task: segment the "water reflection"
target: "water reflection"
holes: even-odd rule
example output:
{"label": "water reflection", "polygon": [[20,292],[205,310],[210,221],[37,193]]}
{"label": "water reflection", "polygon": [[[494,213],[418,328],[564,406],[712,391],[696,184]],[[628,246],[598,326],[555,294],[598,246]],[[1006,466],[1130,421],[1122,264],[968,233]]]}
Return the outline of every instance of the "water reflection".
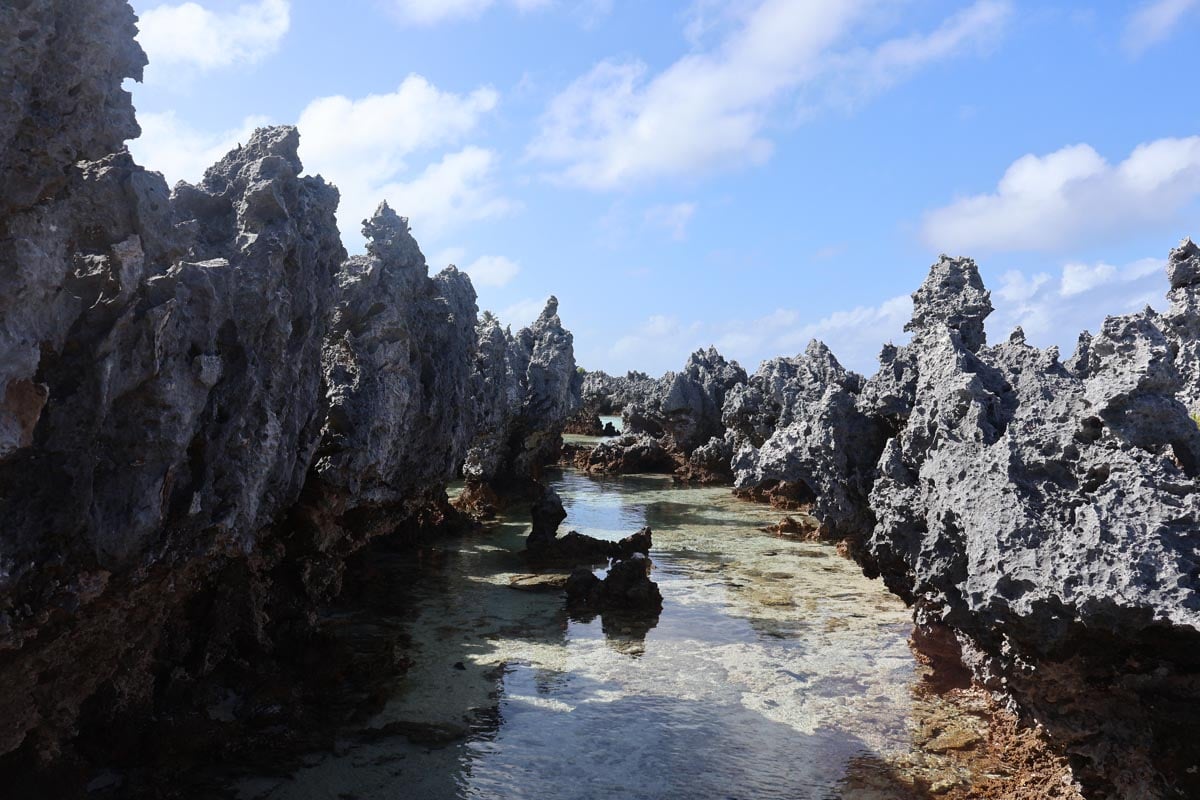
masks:
{"label": "water reflection", "polygon": [[680,488],[658,475],[597,478],[570,471],[550,476],[569,514],[564,528],[615,541],[648,524],[654,529],[654,576],[664,595],[664,611],[655,621],[567,616],[560,595],[513,590],[508,581],[530,569],[520,554],[528,524],[521,513],[486,532],[448,540],[414,560],[401,554],[373,565],[391,577],[378,583],[370,610],[403,627],[411,668],[392,685],[386,702],[364,729],[347,733],[338,751],[311,757],[304,768],[287,776],[242,781],[238,796],[265,800],[349,796],[360,798],[667,798],[897,798],[914,796],[907,784],[891,775],[889,764],[911,751],[917,667],[907,644],[910,617],[901,604],[828,546],[776,538],[757,529],[776,520],[777,512],[738,501],[722,488]]}

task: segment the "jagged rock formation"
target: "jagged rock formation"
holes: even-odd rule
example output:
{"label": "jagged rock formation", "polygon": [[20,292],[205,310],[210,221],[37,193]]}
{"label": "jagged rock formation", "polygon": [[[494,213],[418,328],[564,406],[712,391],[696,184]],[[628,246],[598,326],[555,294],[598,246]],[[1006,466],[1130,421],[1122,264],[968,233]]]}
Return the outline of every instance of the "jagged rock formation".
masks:
{"label": "jagged rock formation", "polygon": [[52,761],[79,730],[112,730],[114,719],[149,719],[161,703],[186,711],[219,681],[256,680],[279,645],[311,640],[312,609],[340,590],[343,559],[372,536],[446,519],[445,487],[480,436],[476,425],[499,419],[506,447],[499,469],[532,471],[579,394],[570,340],[550,305],[536,325],[514,338],[501,335],[500,369],[515,376],[482,388],[479,370],[497,351],[479,353],[474,292],[466,276],[450,268],[431,278],[405,220],[383,205],[366,227],[368,254],[347,260],[335,224],[338,192],[318,177],[303,177],[295,128],[265,128],[206,172],[201,183],[168,189],[161,176],[134,165],[122,142],[139,133],[122,80],[139,76],[146,59],[135,41],[134,15],[123,0],[29,0],[0,8],[0,466],[0,755],[3,761]]}
{"label": "jagged rock formation", "polygon": [[[729,478],[730,450],[724,442],[725,429],[720,415],[727,395],[746,383],[746,372],[735,362],[728,362],[712,347],[692,353],[682,372],[667,374],[649,386],[639,381],[638,398],[631,398],[623,412],[624,429],[621,437],[603,443],[580,459],[580,466],[588,471],[613,473],[647,471],[675,472],[679,478],[718,483]],[[604,376],[607,381],[597,384],[605,385],[615,380]]]}
{"label": "jagged rock formation", "polygon": [[567,581],[565,587],[568,605],[574,609],[596,612],[642,612],[656,613],[662,609],[662,595],[656,583],[649,577],[652,564],[649,558],[641,553],[634,553],[628,557],[614,561],[604,579],[598,578],[590,569],[582,568],[573,572]]}
{"label": "jagged rock formation", "polygon": [[581,377],[575,365],[572,334],[561,325],[557,299],[551,296],[537,321],[514,336],[494,316],[485,312],[480,318],[477,330],[479,344],[473,375],[476,438],[469,450],[462,471],[468,482],[467,502],[484,485],[510,492],[538,494],[534,487],[543,467],[555,460],[561,447],[561,431],[568,418],[579,408]]}
{"label": "jagged rock formation", "polygon": [[747,383],[746,373],[737,363],[726,361],[714,347],[692,353],[682,371],[665,375],[658,383],[656,390],[646,401],[635,403],[625,409],[624,415],[626,431],[633,433],[667,434],[678,450],[687,455],[713,438],[721,438],[724,433],[721,414],[726,394],[735,387]]}
{"label": "jagged rock formation", "polygon": [[[1167,272],[1170,288],[1167,294],[1171,306],[1163,316],[1163,330],[1171,342],[1174,353],[1174,361],[1182,382],[1177,395],[1194,417],[1200,415],[1200,298],[1200,247],[1189,239],[1171,251],[1168,259]],[[1091,348],[1080,348],[1081,356]]]}
{"label": "jagged rock formation", "polygon": [[628,406],[634,403],[646,403],[657,388],[657,380],[642,372],[630,371],[624,376],[611,376],[601,370],[584,374],[581,390],[583,408],[597,415],[619,414]]}
{"label": "jagged rock formation", "polygon": [[1200,722],[1192,710],[1200,692],[1200,496],[1200,433],[1185,404],[1194,398],[1199,259],[1196,246],[1188,241],[1170,255],[1171,311],[1109,318],[1096,336],[1083,335],[1076,356],[1062,364],[1056,351],[1028,347],[1019,329],[1003,344],[987,347],[983,325],[992,305],[973,261],[941,257],[914,298],[910,345],[884,348],[879,373],[866,382],[843,371],[824,347],[816,343],[799,359],[770,362],[726,403],[725,417],[740,486],[768,492],[782,483],[807,486],[825,533],[849,538],[869,574],[881,575],[891,589],[913,604],[922,640],[950,641],[984,684],[1006,695],[1041,722],[1072,756],[1078,775],[1097,796],[1163,797],[1200,792],[1190,766],[1200,758],[1194,738],[1183,734]]}
{"label": "jagged rock formation", "polygon": [[313,592],[317,597],[336,588],[343,558],[370,538],[395,530],[399,524],[433,508],[435,518],[449,515],[444,487],[455,475],[475,432],[468,404],[475,350],[476,295],[468,277],[451,266],[429,278],[425,259],[409,231],[408,222],[384,203],[364,226],[368,254],[347,259],[338,274],[338,299],[331,312],[322,357],[328,406],[302,500],[290,517],[289,547],[323,555],[324,569],[306,568],[302,580],[308,586],[318,580],[331,584]]}
{"label": "jagged rock formation", "polygon": [[861,376],[844,369],[826,345],[813,340],[803,355],[766,361],[748,383],[729,392],[723,411],[727,446],[733,453],[731,465],[737,489],[744,491],[787,484],[792,497],[806,499],[822,525],[822,536],[839,539],[856,536],[874,524],[867,501],[878,455],[886,438],[883,426],[855,407],[864,382]]}

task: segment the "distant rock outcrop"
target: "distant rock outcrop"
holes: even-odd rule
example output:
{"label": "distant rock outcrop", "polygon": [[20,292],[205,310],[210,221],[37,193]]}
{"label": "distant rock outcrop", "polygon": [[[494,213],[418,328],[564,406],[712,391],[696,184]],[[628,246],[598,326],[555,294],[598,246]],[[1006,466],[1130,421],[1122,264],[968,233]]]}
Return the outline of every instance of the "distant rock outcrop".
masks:
{"label": "distant rock outcrop", "polygon": [[628,406],[636,402],[645,402],[656,389],[657,380],[642,372],[632,371],[623,376],[611,376],[602,371],[586,372],[583,378],[581,393],[583,408],[597,415],[606,415],[619,414]]}
{"label": "distant rock outcrop", "polygon": [[703,482],[720,482],[729,479],[730,451],[723,441],[725,434],[721,413],[728,394],[747,383],[746,372],[735,362],[729,362],[712,347],[693,353],[682,371],[668,373],[652,384],[640,384],[637,399],[631,397],[623,412],[624,429],[620,437],[603,443],[580,459],[580,466],[589,471],[618,473],[642,471],[674,472],[678,477]]}

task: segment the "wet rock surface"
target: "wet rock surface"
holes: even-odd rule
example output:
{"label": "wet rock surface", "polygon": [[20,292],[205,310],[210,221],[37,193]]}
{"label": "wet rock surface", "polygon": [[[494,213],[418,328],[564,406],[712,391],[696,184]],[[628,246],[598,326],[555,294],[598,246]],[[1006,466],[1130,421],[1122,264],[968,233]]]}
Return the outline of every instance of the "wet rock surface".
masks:
{"label": "wet rock surface", "polygon": [[591,449],[583,451],[577,458],[576,464],[589,473],[605,474],[671,473],[680,465],[680,457],[676,451],[669,450],[661,438],[644,434],[627,433],[608,441],[602,442]]}
{"label": "wet rock surface", "polygon": [[536,564],[556,564],[570,566],[605,562],[609,559],[621,559],[630,557],[637,553],[648,554],[652,544],[652,531],[646,527],[618,541],[611,541],[571,531],[559,538],[558,529],[567,516],[560,497],[553,489],[546,488],[530,509],[533,525],[526,543],[526,556]]}
{"label": "wet rock surface", "polygon": [[566,598],[570,607],[598,612],[611,611],[657,611],[662,609],[662,596],[657,585],[650,579],[651,561],[645,554],[635,553],[627,557],[614,561],[603,579],[598,578],[590,569],[583,568],[573,571],[565,585]]}

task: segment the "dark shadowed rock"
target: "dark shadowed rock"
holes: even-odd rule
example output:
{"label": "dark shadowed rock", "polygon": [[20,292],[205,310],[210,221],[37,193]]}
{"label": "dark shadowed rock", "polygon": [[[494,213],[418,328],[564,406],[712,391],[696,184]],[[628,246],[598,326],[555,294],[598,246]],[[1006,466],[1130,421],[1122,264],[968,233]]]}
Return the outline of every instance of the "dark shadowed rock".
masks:
{"label": "dark shadowed rock", "polygon": [[531,514],[533,525],[529,538],[528,548],[535,549],[553,541],[557,535],[558,528],[567,515],[559,495],[553,490],[546,488],[542,496],[532,505]]}
{"label": "dark shadowed rock", "polygon": [[[117,0],[29,0],[0,10],[0,213],[0,653],[0,755],[20,748],[20,758],[50,761],[81,730],[144,731],[153,711],[186,706],[220,680],[247,680],[282,642],[311,641],[313,608],[338,590],[343,558],[371,536],[401,527],[449,524],[453,515],[439,499],[474,434],[466,401],[476,340],[474,294],[466,277],[451,269],[431,279],[404,220],[385,207],[368,224],[369,254],[347,262],[335,222],[338,192],[318,177],[303,177],[295,128],[263,128],[207,171],[198,185],[179,184],[171,195],[162,178],[135,165],[122,144],[138,131],[122,79],[139,76],[144,57],[134,40],[133,13]],[[117,746],[92,736],[84,746]]]}
{"label": "dark shadowed rock", "polygon": [[672,473],[679,467],[681,460],[678,454],[667,450],[662,439],[645,434],[635,434],[629,433],[600,443],[577,462],[581,469],[590,473],[605,474]]}
{"label": "dark shadowed rock", "polygon": [[568,579],[565,588],[569,607],[599,612],[610,611],[633,611],[656,612],[662,609],[662,595],[656,583],[650,579],[651,561],[645,554],[637,553],[613,562],[604,580],[596,578],[590,569],[582,568],[575,570]]}

